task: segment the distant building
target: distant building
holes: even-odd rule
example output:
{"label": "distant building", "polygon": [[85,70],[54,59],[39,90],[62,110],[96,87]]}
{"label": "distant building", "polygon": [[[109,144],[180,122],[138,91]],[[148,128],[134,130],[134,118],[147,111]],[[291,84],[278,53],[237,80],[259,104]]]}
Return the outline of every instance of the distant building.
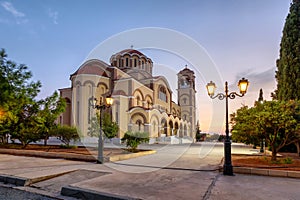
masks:
{"label": "distant building", "polygon": [[178,84],[178,103],[172,102],[172,93],[167,79],[163,76],[152,76],[153,63],[152,60],[139,51],[132,49],[126,49],[111,56],[109,64],[97,59],[89,60],[82,64],[78,70],[70,76],[71,84],[70,88],[60,89],[60,95],[66,99],[67,105],[66,111],[61,115],[59,120],[61,124],[77,126],[86,139],[88,138],[87,131],[90,126],[91,119],[97,111],[90,106],[90,100],[93,96],[103,101],[107,95],[111,95],[114,100],[112,107],[107,110],[112,115],[112,120],[117,122],[120,129],[117,137],[121,139],[127,130],[148,132],[150,137],[158,140],[165,137],[191,138],[195,138],[196,124],[196,120],[195,77],[194,72],[186,67],[177,74]]}

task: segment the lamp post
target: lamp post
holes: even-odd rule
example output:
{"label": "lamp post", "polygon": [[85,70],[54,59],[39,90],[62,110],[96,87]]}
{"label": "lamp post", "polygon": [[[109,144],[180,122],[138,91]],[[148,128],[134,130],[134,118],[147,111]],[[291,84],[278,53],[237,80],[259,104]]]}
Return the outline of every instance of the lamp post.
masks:
{"label": "lamp post", "polygon": [[219,100],[223,100],[225,97],[226,103],[226,128],[225,133],[226,131],[226,136],[224,144],[224,153],[225,161],[223,167],[223,174],[226,175],[233,175],[233,169],[231,159],[231,142],[229,138],[229,132],[228,113],[228,98],[233,99],[237,96],[241,97],[244,96],[247,91],[247,90],[249,83],[247,79],[242,78],[238,83],[238,86],[240,90],[240,94],[239,94],[235,92],[230,92],[229,94],[228,87],[228,83],[226,80],[225,85],[225,94],[221,93],[218,93],[218,94],[214,96],[215,91],[216,87],[215,83],[211,81],[206,85],[207,91],[210,98],[214,99],[218,97]]}
{"label": "lamp post", "polygon": [[110,95],[104,100],[106,100],[104,104],[101,100],[99,105],[97,105],[97,99],[93,97],[90,100],[92,101],[91,106],[95,109],[99,110],[100,112],[100,117],[99,122],[100,126],[99,130],[98,147],[98,154],[96,163],[101,164],[105,163],[104,162],[103,149],[104,149],[103,140],[102,121],[103,115],[103,111],[107,108],[108,108],[113,104],[113,100]]}

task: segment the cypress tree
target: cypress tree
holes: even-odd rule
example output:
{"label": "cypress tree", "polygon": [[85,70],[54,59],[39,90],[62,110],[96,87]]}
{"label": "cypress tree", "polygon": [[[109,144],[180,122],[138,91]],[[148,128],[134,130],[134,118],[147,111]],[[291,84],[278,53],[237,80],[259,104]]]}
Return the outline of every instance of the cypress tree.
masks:
{"label": "cypress tree", "polygon": [[280,56],[276,63],[277,67],[276,75],[277,83],[277,89],[275,92],[275,98],[279,100],[300,100],[300,0],[293,0],[292,4],[291,2],[289,13],[286,19],[283,31],[280,47]]}

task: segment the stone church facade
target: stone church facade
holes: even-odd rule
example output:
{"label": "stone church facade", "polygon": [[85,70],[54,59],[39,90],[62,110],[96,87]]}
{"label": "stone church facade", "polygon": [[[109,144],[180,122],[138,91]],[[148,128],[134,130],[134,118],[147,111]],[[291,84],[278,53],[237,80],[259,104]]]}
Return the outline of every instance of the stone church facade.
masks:
{"label": "stone church facade", "polygon": [[178,102],[172,101],[172,92],[167,79],[163,76],[152,76],[153,63],[151,59],[139,51],[132,49],[126,49],[111,56],[109,64],[97,59],[89,60],[82,64],[77,71],[70,76],[71,83],[71,87],[60,89],[60,95],[66,99],[67,105],[66,111],[59,117],[59,123],[68,125],[75,126],[79,129],[85,140],[89,140],[88,129],[91,125],[91,120],[95,115],[97,111],[91,107],[90,99],[95,98],[103,102],[106,96],[111,96],[114,101],[112,106],[104,111],[111,114],[112,120],[116,122],[119,126],[118,139],[122,138],[127,130],[136,131],[148,132],[152,141],[170,140],[191,141],[195,138],[196,126],[196,102],[195,77],[194,72],[186,67],[177,74],[178,86],[177,92]]}

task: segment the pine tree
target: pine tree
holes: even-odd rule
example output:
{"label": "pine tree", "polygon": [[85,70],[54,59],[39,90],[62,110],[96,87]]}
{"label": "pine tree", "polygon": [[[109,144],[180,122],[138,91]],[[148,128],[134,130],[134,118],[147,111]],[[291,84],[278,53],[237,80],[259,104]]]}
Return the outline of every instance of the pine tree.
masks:
{"label": "pine tree", "polygon": [[286,19],[285,25],[284,26],[283,33],[280,46],[280,56],[276,63],[278,68],[276,72],[277,85],[277,89],[275,92],[275,98],[279,100],[300,100],[300,0],[294,0],[291,4],[289,13]]}

